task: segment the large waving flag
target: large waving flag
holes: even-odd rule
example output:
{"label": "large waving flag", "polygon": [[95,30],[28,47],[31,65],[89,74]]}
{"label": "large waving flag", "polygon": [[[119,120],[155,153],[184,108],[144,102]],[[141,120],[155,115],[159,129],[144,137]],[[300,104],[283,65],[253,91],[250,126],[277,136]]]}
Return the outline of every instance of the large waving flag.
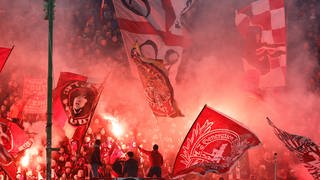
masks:
{"label": "large waving flag", "polygon": [[[175,81],[177,70],[181,60],[184,43],[183,28],[180,20],[183,14],[188,11],[194,2],[193,0],[154,0],[150,1],[144,0],[140,1],[122,0],[121,1],[113,0],[117,18],[132,71],[135,76],[139,74],[147,96],[148,102],[156,116],[167,116],[174,117],[179,114],[176,112],[172,112],[172,106],[168,110],[167,102],[163,101],[171,101],[171,94],[173,94],[172,84],[176,82]],[[137,42],[138,43],[141,54],[147,61],[144,65],[145,70],[151,70],[152,72],[143,73],[140,65],[140,67],[136,64],[136,60],[132,58],[131,54],[132,48]],[[149,84],[147,86],[145,81],[148,79]],[[156,78],[157,79],[151,82],[152,78]],[[153,67],[159,68],[156,71]],[[166,98],[164,100],[156,98]]]}
{"label": "large waving flag", "polygon": [[6,119],[4,119],[0,118],[0,165],[1,167],[11,179],[16,179],[16,175],[17,169],[15,160],[19,153],[28,148],[31,147],[31,146],[33,142],[22,128],[15,123]]}
{"label": "large waving flag", "polygon": [[244,45],[242,58],[244,67],[246,73],[247,81],[250,81],[250,86],[258,88],[275,87],[281,87],[285,85],[286,63],[286,26],[285,15],[284,0],[257,0],[245,7],[237,10],[235,20],[238,30],[243,37]]}
{"label": "large waving flag", "polygon": [[85,76],[68,72],[61,72],[56,89],[54,90],[53,103],[53,123],[56,127],[61,128],[65,131],[66,136],[76,145],[75,151],[78,151],[82,144],[83,138],[89,126],[100,96],[102,90],[101,87],[103,87],[86,81],[89,79]]}
{"label": "large waving flag", "polygon": [[193,172],[204,174],[207,172],[224,173],[230,170],[230,169],[240,157],[244,154],[246,150],[254,146],[256,146],[261,143],[258,138],[253,133],[230,118],[221,114],[207,106],[205,106],[200,113],[188,133],[177,155],[173,170],[173,176],[176,177]]}
{"label": "large waving flag", "polygon": [[174,97],[174,92],[170,82],[165,74],[162,70],[164,68],[163,64],[159,62],[158,64],[152,62],[152,60],[145,58],[140,51],[139,47],[136,46],[132,51],[131,55],[137,67],[147,100],[148,103],[155,116],[169,117],[173,118],[179,116],[183,116],[176,104]]}
{"label": "large waving flag", "polygon": [[12,48],[8,48],[0,47],[0,72],[1,72],[9,56],[13,49],[13,46]]}
{"label": "large waving flag", "polygon": [[320,150],[318,145],[316,144],[310,139],[306,137],[298,135],[291,134],[285,131],[280,129],[274,125],[272,121],[268,118],[267,118],[269,125],[274,128],[273,129],[275,134],[284,144],[289,150],[289,151],[294,152],[298,159],[302,162],[314,179],[320,179]]}

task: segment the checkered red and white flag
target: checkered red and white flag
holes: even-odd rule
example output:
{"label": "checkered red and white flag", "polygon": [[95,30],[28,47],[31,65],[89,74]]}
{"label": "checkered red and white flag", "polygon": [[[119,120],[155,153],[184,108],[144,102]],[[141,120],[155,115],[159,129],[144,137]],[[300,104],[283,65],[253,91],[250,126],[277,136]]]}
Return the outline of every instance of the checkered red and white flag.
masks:
{"label": "checkered red and white flag", "polygon": [[243,53],[242,57],[247,80],[252,88],[281,87],[285,85],[286,63],[286,26],[285,15],[284,0],[259,0],[253,2],[247,6],[236,11],[235,22],[239,32],[242,36],[244,40]]}

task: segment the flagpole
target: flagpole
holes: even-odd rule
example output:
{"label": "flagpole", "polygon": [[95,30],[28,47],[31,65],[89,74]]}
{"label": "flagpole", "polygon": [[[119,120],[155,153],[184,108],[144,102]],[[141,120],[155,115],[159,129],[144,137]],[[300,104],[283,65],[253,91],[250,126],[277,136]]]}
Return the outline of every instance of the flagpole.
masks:
{"label": "flagpole", "polygon": [[53,70],[52,56],[53,44],[53,31],[54,5],[54,0],[45,0],[46,12],[45,17],[48,21],[48,70],[47,91],[47,122],[46,131],[47,137],[46,158],[46,178],[47,180],[51,179],[51,167],[52,137],[52,88],[53,76],[52,78]]}
{"label": "flagpole", "polygon": [[277,153],[274,153],[274,180],[277,180]]}

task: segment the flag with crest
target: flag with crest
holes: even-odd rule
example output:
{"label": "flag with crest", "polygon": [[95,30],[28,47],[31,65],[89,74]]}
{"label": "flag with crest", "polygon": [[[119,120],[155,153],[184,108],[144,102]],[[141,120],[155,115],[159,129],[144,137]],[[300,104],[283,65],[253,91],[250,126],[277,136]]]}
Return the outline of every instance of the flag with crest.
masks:
{"label": "flag with crest", "polygon": [[250,87],[255,88],[281,87],[285,86],[286,68],[286,30],[285,11],[284,0],[258,0],[251,3],[247,7],[239,8],[236,12],[235,21],[237,28],[243,39],[243,53],[242,58],[246,76],[246,80]]}
{"label": "flag with crest", "polygon": [[23,151],[28,148],[30,148],[33,143],[32,139],[28,136],[24,130],[17,124],[10,121],[6,119],[0,118],[0,165],[2,169],[6,172],[10,179],[16,179],[17,168],[16,164],[16,160],[18,157],[19,153]]}
{"label": "flag with crest", "polygon": [[96,84],[88,82],[88,78],[85,76],[68,72],[61,72],[56,89],[54,90],[53,101],[53,123],[56,127],[64,129],[66,135],[76,146],[74,150],[78,151],[82,144],[83,139],[87,129],[89,126],[100,96],[102,90],[101,85]]}
{"label": "flag with crest", "polygon": [[208,172],[213,172],[218,174],[228,172],[238,159],[250,148],[260,144],[260,140],[249,130],[230,118],[214,110],[207,106],[205,106],[200,113],[189,131],[182,144],[176,158],[173,169],[173,176],[178,177],[192,172],[197,173],[204,174]]}
{"label": "flag with crest", "polygon": [[309,173],[313,176],[314,179],[320,179],[320,151],[319,146],[310,139],[306,137],[298,135],[291,134],[283,130],[282,130],[275,126],[273,122],[268,118],[267,119],[269,124],[273,129],[275,134],[284,144],[288,149],[290,151],[295,153],[295,154],[298,158],[304,165],[307,169]]}

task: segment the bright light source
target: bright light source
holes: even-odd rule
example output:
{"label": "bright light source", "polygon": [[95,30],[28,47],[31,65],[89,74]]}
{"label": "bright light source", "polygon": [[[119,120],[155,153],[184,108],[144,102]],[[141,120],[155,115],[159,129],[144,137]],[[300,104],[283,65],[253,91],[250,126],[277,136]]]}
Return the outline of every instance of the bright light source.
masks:
{"label": "bright light source", "polygon": [[103,118],[108,121],[110,121],[112,125],[112,129],[111,130],[113,134],[117,137],[119,137],[123,135],[124,131],[121,125],[120,126],[119,120],[114,117],[115,116],[107,115],[103,115]]}
{"label": "bright light source", "polygon": [[112,122],[112,131],[114,135],[118,137],[122,135],[123,134],[123,130],[119,123],[117,122]]}
{"label": "bright light source", "polygon": [[21,158],[20,164],[24,167],[27,167],[29,164],[30,157],[28,153],[27,152],[25,156]]}

